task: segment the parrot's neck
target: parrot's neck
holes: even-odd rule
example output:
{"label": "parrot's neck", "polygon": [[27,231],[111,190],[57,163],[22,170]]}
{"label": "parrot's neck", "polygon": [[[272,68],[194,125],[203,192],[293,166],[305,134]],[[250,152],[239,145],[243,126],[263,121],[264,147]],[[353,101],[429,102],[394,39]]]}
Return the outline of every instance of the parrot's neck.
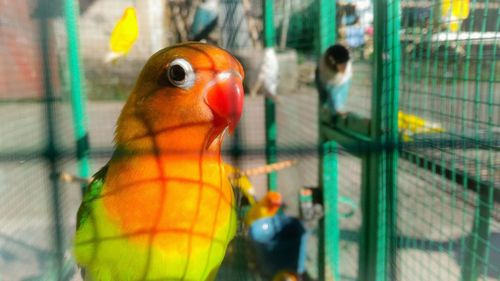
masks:
{"label": "parrot's neck", "polygon": [[278,206],[271,206],[267,208],[269,209],[268,210],[270,214],[273,214],[277,212],[278,211],[280,207]]}
{"label": "parrot's neck", "polygon": [[158,129],[153,129],[151,125],[147,124],[133,115],[124,116],[123,113],[117,125],[115,140],[117,150],[127,153],[144,153],[148,154],[153,153],[161,155],[179,156],[186,157],[197,157],[201,155],[205,157],[215,157],[220,155],[221,145],[223,139],[222,134],[214,139],[213,138],[214,129],[212,123],[207,123],[187,124],[183,126],[174,126]]}
{"label": "parrot's neck", "polygon": [[[107,188],[111,190],[128,186],[132,182],[150,182],[154,185],[162,181],[170,179],[186,179],[192,181],[201,181],[216,184],[220,183],[223,178],[222,158],[220,154],[221,148],[221,138],[215,139],[210,146],[206,147],[211,128],[208,124],[203,124],[178,127],[155,131],[141,126],[139,121],[131,119],[124,123],[119,122],[117,126],[116,149],[109,164],[109,169],[107,177]],[[127,130],[126,134],[121,132]]]}
{"label": "parrot's neck", "polygon": [[134,95],[128,101],[118,119],[115,136],[116,149],[110,162],[110,169],[107,176],[109,188],[116,188],[124,186],[133,181],[151,181],[156,179],[179,178],[188,177],[192,180],[196,181],[210,177],[214,184],[222,179],[222,159],[220,154],[222,137],[213,139],[214,126],[209,122],[190,124],[182,124],[183,120],[175,120],[162,117],[166,119],[150,121],[136,111]]}

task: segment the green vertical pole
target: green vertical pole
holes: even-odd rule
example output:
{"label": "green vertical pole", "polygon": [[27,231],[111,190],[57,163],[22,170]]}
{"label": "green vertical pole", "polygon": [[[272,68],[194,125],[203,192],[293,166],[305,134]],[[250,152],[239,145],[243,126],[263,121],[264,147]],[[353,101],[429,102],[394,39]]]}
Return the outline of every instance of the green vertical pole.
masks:
{"label": "green vertical pole", "polygon": [[64,0],[64,13],[67,36],[67,48],[70,77],[71,101],[73,117],[74,132],[76,143],[76,149],[78,162],[79,176],[83,178],[88,178],[90,174],[89,148],[88,133],[86,126],[86,99],[82,78],[81,66],[79,58],[78,27],[77,18],[79,8],[76,0]]}
{"label": "green vertical pole", "polygon": [[388,46],[387,50],[391,59],[388,66],[390,74],[390,93],[386,97],[385,103],[388,103],[386,122],[387,120],[387,141],[390,145],[386,155],[386,169],[388,201],[389,202],[387,212],[389,213],[388,222],[388,233],[387,237],[389,240],[387,244],[388,259],[385,265],[390,280],[398,280],[396,268],[396,262],[398,242],[397,241],[398,235],[397,230],[398,206],[397,177],[399,153],[399,127],[398,123],[401,65],[401,43],[400,38],[401,14],[401,9],[400,0],[393,0],[387,7],[388,16],[387,17],[388,30],[387,41]]}
{"label": "green vertical pole", "polygon": [[340,267],[339,246],[340,236],[338,210],[338,146],[336,142],[332,141],[328,141],[323,145],[322,170],[322,176],[321,178],[323,190],[324,210],[325,214],[324,221],[324,227],[323,246],[320,251],[322,259],[320,263],[321,265],[319,272],[320,280],[327,280],[327,276],[331,274],[334,278],[334,280],[340,280]]}
{"label": "green vertical pole", "polygon": [[[275,163],[277,160],[277,145],[276,143],[277,133],[275,109],[275,103],[272,99],[265,97],[265,111],[266,145],[266,160],[268,164]],[[275,32],[273,15],[274,9],[274,0],[263,0],[264,28],[264,44],[265,48],[275,47]],[[277,191],[277,176],[276,171],[268,174],[267,178],[268,182],[268,189],[272,191]]]}
{"label": "green vertical pole", "polygon": [[396,198],[397,164],[398,156],[397,149],[398,131],[397,122],[398,108],[400,52],[399,29],[400,21],[399,0],[383,0],[374,2],[374,47],[373,84],[370,137],[377,144],[375,149],[368,152],[362,159],[362,190],[361,201],[363,212],[359,265],[360,271],[360,280],[373,280],[377,281],[397,279],[395,275],[396,225]]}
{"label": "green vertical pole", "polygon": [[39,20],[38,28],[39,33],[40,53],[42,60],[42,69],[41,73],[43,81],[43,95],[45,108],[46,128],[46,137],[47,143],[44,155],[45,160],[50,177],[51,187],[49,193],[53,215],[53,247],[52,259],[49,260],[50,268],[45,270],[51,275],[51,280],[62,280],[64,253],[64,240],[65,236],[61,202],[61,192],[59,179],[57,175],[60,167],[61,152],[57,143],[57,118],[56,114],[57,108],[56,94],[54,88],[53,70],[51,62],[53,35],[51,27],[52,18],[54,17],[54,7],[49,0],[38,0],[35,16],[38,14]]}
{"label": "green vertical pole", "polygon": [[264,47],[274,47],[276,42],[275,37],[274,17],[273,12],[274,14],[274,1],[272,0],[263,0],[263,6],[264,18],[263,25],[264,23],[263,29],[264,27]]}
{"label": "green vertical pole", "polygon": [[[334,275],[335,280],[339,280],[340,270],[339,263],[339,251],[338,247],[340,239],[338,229],[337,197],[336,193],[337,185],[337,164],[336,153],[337,145],[334,143],[326,143],[319,124],[319,142],[318,146],[320,159],[318,164],[320,165],[319,170],[320,187],[323,189],[323,205],[325,209],[324,217],[319,221],[318,230],[318,280],[326,280],[328,270]],[[335,14],[335,0],[318,0],[316,8],[318,13],[316,40],[316,56],[319,59],[324,51],[335,42],[336,29]],[[320,119],[319,113],[321,104],[318,103],[318,123]],[[334,156],[332,156],[330,150],[334,150]]]}
{"label": "green vertical pole", "polygon": [[[276,107],[274,101],[266,97],[265,100],[265,113],[266,135],[266,160],[268,164],[277,162],[277,147],[276,142],[277,132],[275,115],[275,111]],[[277,176],[276,172],[270,172],[267,177],[268,185],[268,189],[271,191],[277,191]]]}
{"label": "green vertical pole", "polygon": [[326,49],[334,43],[336,38],[336,23],[335,21],[336,17],[335,15],[336,11],[335,0],[317,0],[318,18],[318,32],[316,40],[317,48],[317,56],[320,57]]}

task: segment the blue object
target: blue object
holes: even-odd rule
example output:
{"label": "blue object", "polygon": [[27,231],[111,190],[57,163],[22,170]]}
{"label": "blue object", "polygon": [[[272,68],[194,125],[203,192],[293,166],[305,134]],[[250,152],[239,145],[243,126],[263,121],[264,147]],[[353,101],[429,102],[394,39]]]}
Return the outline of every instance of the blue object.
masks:
{"label": "blue object", "polygon": [[325,88],[328,94],[328,106],[333,115],[337,114],[339,112],[344,112],[345,105],[349,91],[351,83],[351,78],[345,82],[339,85],[335,85],[327,84]]}
{"label": "blue object", "polygon": [[354,26],[350,26],[346,27],[346,39],[347,45],[351,48],[356,48],[361,46],[365,43],[364,36],[364,28],[361,26],[358,25]]}
{"label": "blue object", "polygon": [[218,18],[217,10],[213,7],[207,4],[206,5],[202,5],[197,8],[194,17],[192,25],[190,29],[189,34],[190,40],[194,40],[197,41],[206,38],[215,27],[217,22],[217,16]]}
{"label": "blue object", "polygon": [[301,274],[305,271],[306,250],[307,246],[308,233],[302,223],[299,219],[286,216],[283,214],[279,214],[272,217],[265,218],[254,221],[250,227],[249,231],[250,243],[254,252],[257,265],[259,270],[262,275],[271,277],[280,271],[287,270]]}

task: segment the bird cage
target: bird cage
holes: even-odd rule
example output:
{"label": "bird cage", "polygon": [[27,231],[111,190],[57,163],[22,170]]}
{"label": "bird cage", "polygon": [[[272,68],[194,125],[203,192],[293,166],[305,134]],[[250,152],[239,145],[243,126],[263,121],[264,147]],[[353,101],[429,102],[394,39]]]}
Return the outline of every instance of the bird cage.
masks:
{"label": "bird cage", "polygon": [[[114,152],[115,124],[144,64],[152,54],[167,46],[187,41],[202,41],[225,48],[241,62],[245,71],[245,103],[242,117],[234,133],[226,136],[222,148],[222,159],[234,189],[238,223],[235,237],[228,246],[215,280],[274,280],[339,280],[500,280],[500,175],[499,171],[500,109],[500,4],[496,1],[470,0],[348,0],[344,1],[306,0],[21,0],[0,2],[0,121],[0,281],[35,280],[83,280],[85,274],[76,264],[73,246],[79,205],[88,193],[87,186],[92,176],[111,159]],[[352,75],[342,115],[331,114],[328,93],[322,91],[318,65],[331,45],[340,44],[348,49]],[[250,226],[244,224],[249,209],[272,191],[281,194],[284,203],[276,213]],[[174,280],[186,280],[183,275]]]}

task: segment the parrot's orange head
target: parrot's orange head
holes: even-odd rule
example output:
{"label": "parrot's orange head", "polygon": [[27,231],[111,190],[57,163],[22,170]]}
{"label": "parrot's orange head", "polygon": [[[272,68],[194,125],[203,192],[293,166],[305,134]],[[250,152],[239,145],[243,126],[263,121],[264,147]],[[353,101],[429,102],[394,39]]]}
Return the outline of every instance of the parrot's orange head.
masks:
{"label": "parrot's orange head", "polygon": [[[145,65],[137,81],[133,92],[127,103],[124,113],[129,108],[132,112],[128,113],[140,117],[140,122],[145,124],[149,133],[156,134],[170,128],[189,127],[198,127],[205,132],[205,144],[209,145],[222,134],[228,128],[233,131],[239,120],[242,112],[244,91],[242,85],[244,74],[241,64],[230,53],[216,46],[195,42],[188,42],[163,49],[154,54]],[[197,138],[197,136],[189,134],[188,138]]]}
{"label": "parrot's orange head", "polygon": [[281,207],[282,203],[282,197],[280,193],[271,191],[265,195],[266,197],[267,202],[269,206],[277,208]]}

